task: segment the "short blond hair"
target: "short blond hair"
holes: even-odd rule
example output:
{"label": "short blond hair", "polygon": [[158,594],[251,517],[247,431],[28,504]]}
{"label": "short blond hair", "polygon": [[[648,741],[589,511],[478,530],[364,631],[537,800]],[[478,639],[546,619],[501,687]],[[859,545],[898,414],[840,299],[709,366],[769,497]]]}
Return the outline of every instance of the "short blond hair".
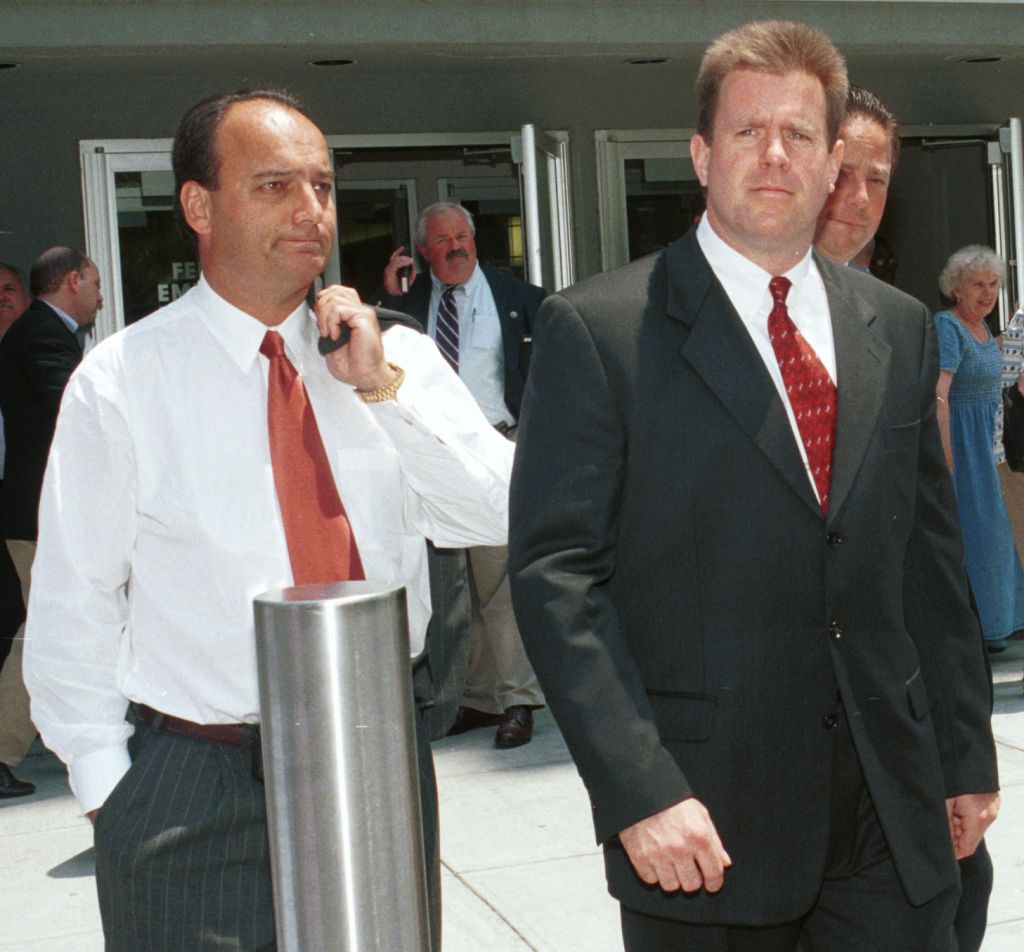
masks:
{"label": "short blond hair", "polygon": [[697,76],[696,86],[699,114],[697,132],[710,142],[721,87],[727,75],[738,68],[781,75],[791,72],[806,72],[821,81],[826,101],[826,124],[830,145],[835,142],[845,110],[848,93],[848,79],[845,61],[828,36],[822,31],[802,23],[770,20],[748,23],[717,38],[704,53]]}

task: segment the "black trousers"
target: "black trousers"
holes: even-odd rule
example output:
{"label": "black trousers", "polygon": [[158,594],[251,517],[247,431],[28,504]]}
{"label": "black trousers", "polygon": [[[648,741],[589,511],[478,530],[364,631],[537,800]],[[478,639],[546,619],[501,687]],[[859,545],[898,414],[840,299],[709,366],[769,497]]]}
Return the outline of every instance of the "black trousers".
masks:
{"label": "black trousers", "polygon": [[959,952],[979,952],[986,931],[988,907],[994,879],[993,866],[984,838],[976,851],[971,857],[961,860],[959,864],[962,893],[955,917],[955,929]]}
{"label": "black trousers", "polygon": [[432,614],[426,633],[424,651],[413,672],[414,695],[430,739],[438,740],[444,737],[453,724],[461,704],[468,665],[471,606],[466,549],[439,549],[427,541],[427,550]]}
{"label": "black trousers", "polygon": [[[25,608],[22,598],[22,587],[9,552],[0,538],[0,667],[10,651],[14,636],[25,619]],[[0,478],[0,496],[3,491],[3,482]]]}
{"label": "black trousers", "polygon": [[[253,777],[250,751],[190,738],[139,724],[131,742],[133,765],[100,810],[95,825],[96,879],[107,952],[274,952],[276,943],[264,786]],[[437,795],[432,756],[420,720],[416,717],[421,797],[433,946],[440,951],[440,870]]]}
{"label": "black trousers", "polygon": [[832,814],[825,876],[817,902],[807,915],[794,922],[762,927],[710,926],[657,918],[623,907],[621,911],[625,952],[866,952],[957,952],[952,926],[960,891],[956,885],[921,907],[910,906],[903,893],[859,765],[845,715],[840,706],[834,751],[831,797]]}

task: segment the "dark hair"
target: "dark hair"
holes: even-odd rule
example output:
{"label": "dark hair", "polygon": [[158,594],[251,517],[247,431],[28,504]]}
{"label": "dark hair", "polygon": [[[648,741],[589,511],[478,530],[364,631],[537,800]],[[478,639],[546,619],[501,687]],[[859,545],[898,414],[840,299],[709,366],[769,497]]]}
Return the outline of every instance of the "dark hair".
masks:
{"label": "dark hair", "polygon": [[850,84],[844,118],[844,122],[856,116],[861,116],[877,123],[885,132],[889,140],[891,157],[891,169],[895,171],[900,151],[899,124],[891,110],[877,96],[862,87]]}
{"label": "dark hair", "polygon": [[23,293],[27,292],[28,286],[27,278],[25,273],[21,268],[0,260],[0,271],[6,271],[12,274],[17,282],[20,286]]}
{"label": "dark hair", "polygon": [[228,110],[236,104],[260,100],[270,101],[294,110],[319,127],[298,100],[286,91],[270,87],[247,87],[231,93],[220,93],[203,100],[190,108],[181,119],[174,139],[172,157],[175,180],[175,218],[181,234],[195,248],[197,236],[186,221],[180,199],[181,188],[187,181],[195,181],[206,189],[214,190],[218,187],[219,157],[216,150],[216,139],[221,124]]}
{"label": "dark hair", "polygon": [[30,292],[35,297],[57,291],[68,274],[72,272],[82,272],[86,267],[95,266],[91,259],[82,252],[70,247],[56,246],[43,252],[30,268]]}
{"label": "dark hair", "polygon": [[725,79],[733,70],[744,69],[781,75],[798,71],[809,73],[821,82],[826,102],[826,127],[831,145],[837,137],[847,98],[848,82],[845,61],[827,35],[822,31],[802,23],[786,21],[761,21],[749,23],[726,33],[716,39],[704,53],[699,69],[696,84],[699,114],[697,131],[707,142],[711,141],[719,93]]}

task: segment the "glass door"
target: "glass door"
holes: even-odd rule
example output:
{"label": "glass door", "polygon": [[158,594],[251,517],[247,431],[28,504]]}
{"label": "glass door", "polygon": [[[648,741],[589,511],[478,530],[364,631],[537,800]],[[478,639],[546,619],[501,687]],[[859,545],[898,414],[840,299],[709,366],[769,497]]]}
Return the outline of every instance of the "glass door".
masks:
{"label": "glass door", "polygon": [[[339,234],[323,277],[327,283],[345,280],[367,297],[380,286],[385,265],[394,247],[415,244],[413,232],[420,209],[438,200],[461,201],[475,215],[480,261],[496,269],[525,276],[553,291],[574,280],[565,133],[539,133],[528,127],[532,148],[522,150],[523,133],[454,133],[327,137],[335,159]],[[198,259],[175,229],[171,139],[150,140],[92,140],[80,142],[87,253],[96,261],[104,285],[105,305],[97,320],[97,337],[102,338],[143,317],[184,293],[199,276]],[[525,231],[535,228],[535,253],[533,263],[527,263]],[[531,157],[530,172],[512,158],[516,150]],[[537,204],[533,212],[526,213],[521,200],[529,192]]]}
{"label": "glass door", "polygon": [[999,150],[992,157],[993,201],[997,208],[997,224],[996,249],[1008,263],[1008,276],[1003,291],[1002,312],[1008,316],[1024,305],[1024,201],[1024,144],[1022,140],[1022,122],[1020,118],[1012,118],[999,131]]}
{"label": "glass door", "polygon": [[512,144],[513,158],[519,164],[525,232],[525,253],[527,280],[554,292],[572,283],[575,279],[572,246],[570,239],[570,199],[566,155],[567,142],[536,129],[533,124],[525,124]]}
{"label": "glass door", "polygon": [[704,199],[689,153],[689,133],[684,130],[599,130],[596,135],[602,267],[608,271],[663,248],[686,232],[704,210]]}
{"label": "glass door", "polygon": [[177,231],[174,216],[175,199],[169,140],[113,142],[80,142],[80,159],[82,168],[87,250],[101,273],[105,303],[97,318],[97,336],[101,338],[149,314],[187,291],[198,278],[198,263],[195,253]]}

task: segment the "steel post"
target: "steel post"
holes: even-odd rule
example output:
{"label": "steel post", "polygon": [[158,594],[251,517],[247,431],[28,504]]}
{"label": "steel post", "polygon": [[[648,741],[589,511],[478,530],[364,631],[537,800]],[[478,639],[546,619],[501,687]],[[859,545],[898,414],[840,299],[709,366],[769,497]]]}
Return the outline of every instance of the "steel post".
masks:
{"label": "steel post", "polygon": [[255,598],[263,751],[279,952],[429,952],[430,944],[405,595],[405,589],[366,581],[290,588],[266,593]]}

